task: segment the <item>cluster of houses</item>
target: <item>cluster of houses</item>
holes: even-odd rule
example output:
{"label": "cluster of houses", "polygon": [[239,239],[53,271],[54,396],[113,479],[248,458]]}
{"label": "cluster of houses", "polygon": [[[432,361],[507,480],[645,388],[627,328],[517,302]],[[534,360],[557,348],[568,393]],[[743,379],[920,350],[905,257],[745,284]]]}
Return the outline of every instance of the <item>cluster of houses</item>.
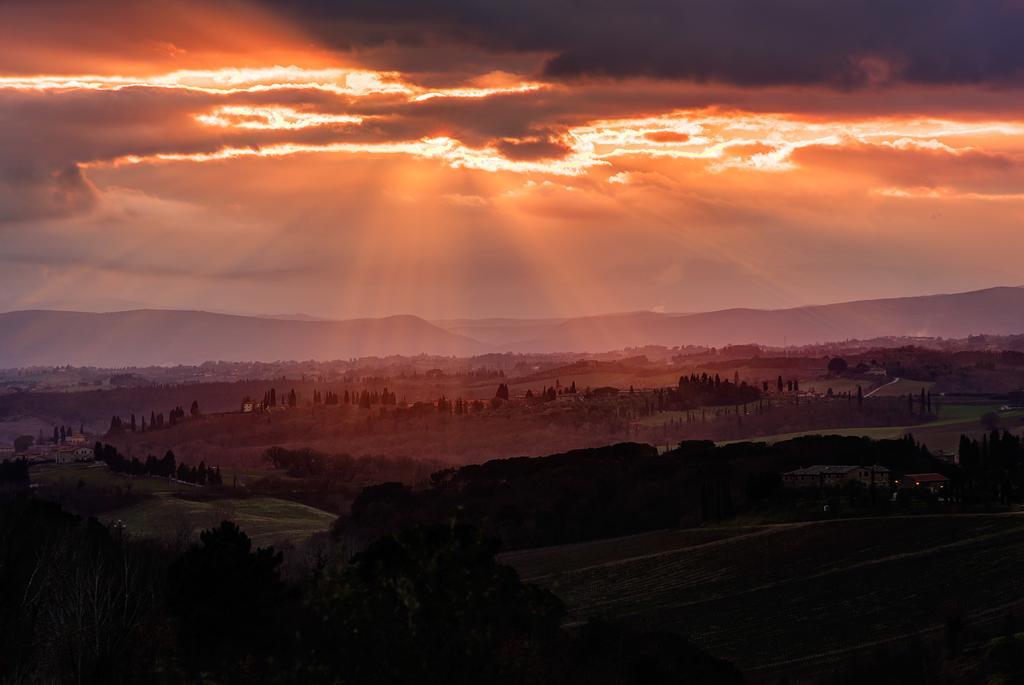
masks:
{"label": "cluster of houses", "polygon": [[878,464],[869,466],[849,465],[815,465],[787,472],[782,475],[783,486],[794,488],[822,488],[840,486],[849,482],[859,482],[867,486],[881,489],[918,490],[925,490],[942,497],[949,489],[949,478],[941,474],[933,473],[905,474],[902,479],[893,479],[891,470]]}
{"label": "cluster of houses", "polygon": [[63,442],[55,443],[48,442],[41,444],[33,444],[19,454],[13,446],[0,446],[0,460],[25,459],[30,463],[45,462],[54,462],[58,464],[65,464],[94,461],[94,449],[86,435],[69,435]]}
{"label": "cluster of houses", "polygon": [[884,488],[892,487],[891,470],[881,465],[864,466],[846,465],[814,465],[785,473],[782,477],[783,483],[786,487],[802,488],[830,487],[853,481],[857,481],[869,486]]}

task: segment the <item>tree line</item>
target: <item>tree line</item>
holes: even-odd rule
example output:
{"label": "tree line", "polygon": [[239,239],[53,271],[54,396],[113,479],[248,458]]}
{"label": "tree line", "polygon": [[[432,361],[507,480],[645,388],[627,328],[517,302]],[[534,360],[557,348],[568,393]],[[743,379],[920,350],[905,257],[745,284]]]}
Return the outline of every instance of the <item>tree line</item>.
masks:
{"label": "tree line", "polygon": [[754,386],[740,380],[737,373],[733,380],[723,379],[717,373],[712,376],[703,372],[699,377],[695,373],[688,376],[681,376],[674,392],[670,391],[663,401],[665,405],[675,409],[690,409],[702,406],[740,405],[758,401],[761,397],[761,392]]}
{"label": "tree line", "polygon": [[[360,392],[345,390],[342,395],[330,390],[322,392],[318,389],[314,389],[312,397],[312,405],[318,405],[335,406],[339,404],[357,406],[364,409],[368,409],[373,406],[396,406],[398,402],[397,394],[384,387],[382,391],[364,389]],[[299,398],[293,387],[279,398],[276,388],[271,388],[264,393],[263,399],[254,406],[259,412],[280,407],[294,408],[299,406]],[[243,404],[250,400],[245,398]]]}
{"label": "tree line", "polygon": [[995,429],[978,440],[961,434],[958,449],[958,460],[962,475],[960,486],[963,498],[995,499],[1004,505],[1024,500],[1024,448],[1021,437],[1009,432]]}
{"label": "tree line", "polygon": [[207,466],[203,460],[197,467],[177,462],[174,452],[169,449],[161,459],[150,454],[144,462],[135,457],[129,459],[125,457],[112,445],[96,442],[94,449],[94,458],[104,463],[114,472],[132,475],[148,475],[175,479],[184,482],[199,485],[219,486],[223,484],[220,468],[216,466]]}
{"label": "tree line", "polygon": [[194,418],[202,416],[197,399],[192,401],[188,414],[180,404],[170,410],[166,421],[163,413],[150,412],[149,423],[147,424],[145,414],[140,415],[138,422],[135,414],[133,412],[127,420],[117,415],[111,417],[108,434],[118,434],[126,431],[135,432],[144,432],[163,428],[165,425],[173,426],[189,417]]}
{"label": "tree line", "polygon": [[778,490],[783,472],[816,463],[868,465],[883,464],[898,474],[928,471],[956,474],[956,468],[936,458],[912,439],[886,440],[837,436],[809,436],[773,443],[742,442],[719,446],[708,440],[687,441],[662,454],[650,445],[628,443],[578,450],[545,457],[501,459],[438,471],[431,476],[429,487],[415,488],[395,482],[369,486],[353,501],[349,514],[338,519],[335,533],[357,539],[369,539],[415,523],[442,523],[454,515],[495,535],[510,549],[572,543],[690,525],[728,518],[765,492],[750,489],[751,483],[763,482]]}

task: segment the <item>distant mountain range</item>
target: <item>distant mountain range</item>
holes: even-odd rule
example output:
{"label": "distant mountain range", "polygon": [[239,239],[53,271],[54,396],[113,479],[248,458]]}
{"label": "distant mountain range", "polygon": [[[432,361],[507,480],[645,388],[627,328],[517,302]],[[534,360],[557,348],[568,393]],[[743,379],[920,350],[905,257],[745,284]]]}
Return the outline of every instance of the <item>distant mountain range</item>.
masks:
{"label": "distant mountain range", "polygon": [[[603,351],[648,344],[671,346],[686,344],[721,346],[729,344],[755,343],[774,346],[796,345],[891,336],[918,336],[960,338],[979,333],[1000,334],[1024,333],[1024,287],[999,287],[964,293],[871,300],[774,310],[734,309],[688,314],[664,314],[645,312],[574,318],[549,322],[534,322],[527,326],[516,323],[502,327],[498,319],[485,328],[489,344],[516,351],[554,352],[559,351]],[[472,323],[462,322],[449,328],[471,337],[478,337]]]}
{"label": "distant mountain range", "polygon": [[104,313],[31,310],[0,314],[0,367],[48,365],[139,366],[153,364],[194,364],[209,360],[258,361],[353,358],[363,356],[433,354],[465,356],[490,352],[599,352],[649,344],[671,346],[687,344],[721,345],[751,343],[780,346],[893,336],[965,337],[972,334],[1024,334],[1024,287],[1001,287],[965,293],[873,300],[775,310],[736,309],[690,314],[641,312],[561,319],[461,319],[430,322],[412,315],[339,321],[241,316],[177,310],[140,310]]}
{"label": "distant mountain range", "polygon": [[405,316],[339,321],[310,321],[236,316],[195,311],[161,310],[141,310],[106,313],[89,313],[32,310],[0,314],[0,367],[8,368],[34,365],[125,366],[196,364],[212,360],[237,361],[263,361],[316,359],[327,360],[376,355],[413,354],[473,355],[489,349],[481,343],[438,327],[418,317]]}

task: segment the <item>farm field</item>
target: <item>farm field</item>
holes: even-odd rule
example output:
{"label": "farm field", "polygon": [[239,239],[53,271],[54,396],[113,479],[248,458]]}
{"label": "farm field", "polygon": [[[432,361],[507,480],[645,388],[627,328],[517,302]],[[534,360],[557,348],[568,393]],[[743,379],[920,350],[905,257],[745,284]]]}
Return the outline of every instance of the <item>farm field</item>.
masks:
{"label": "farm field", "polygon": [[221,466],[221,475],[224,483],[231,486],[244,487],[262,479],[271,478],[285,482],[299,481],[283,471],[273,469],[268,466],[262,467]]}
{"label": "farm field", "polygon": [[521,575],[528,580],[570,570],[576,570],[630,558],[639,557],[669,551],[675,551],[737,536],[757,533],[764,529],[756,527],[738,527],[729,527],[655,531],[636,535],[506,553],[501,555],[502,562],[515,566]]}
{"label": "farm field", "polygon": [[133,476],[111,472],[104,463],[97,462],[58,465],[54,464],[33,465],[30,469],[30,478],[34,485],[58,485],[62,483],[76,484],[80,481],[86,485],[108,487],[117,487],[139,494],[152,494],[186,492],[196,492],[196,486],[174,480],[150,476]]}
{"label": "farm field", "polygon": [[[658,387],[673,386],[678,383],[680,372],[674,369],[651,374],[635,373],[620,371],[597,371],[586,373],[575,373],[564,375],[552,374],[537,374],[521,379],[510,379],[508,385],[512,395],[523,395],[528,389],[536,393],[548,386],[554,386],[556,381],[566,386],[574,382],[581,391],[586,388],[615,387],[625,390],[631,386],[639,387]],[[491,389],[491,384],[481,386],[478,392],[483,395]]]}
{"label": "farm field", "polygon": [[934,421],[922,424],[895,426],[831,428],[755,437],[728,442],[739,442],[747,440],[772,443],[787,440],[806,435],[833,435],[867,437],[874,439],[895,439],[910,433],[918,440],[923,442],[932,450],[955,451],[960,435],[965,433],[977,437],[986,430],[980,423],[981,417],[987,413],[997,412],[1003,428],[1013,430],[1024,425],[1024,411],[1017,410],[999,413],[999,404],[943,404],[938,410],[938,418]]}
{"label": "farm field", "polygon": [[669,629],[689,635],[695,642],[746,670],[759,669],[802,657],[898,637],[941,624],[954,605],[974,616],[1012,601],[1024,600],[1024,578],[1016,570],[1024,560],[1024,515],[927,515],[770,526],[755,532],[696,545],[682,537],[679,549],[653,546],[646,556],[635,556],[636,550],[624,539],[622,557],[580,569],[569,551],[560,569],[554,547],[506,557],[528,577],[558,594],[569,605],[569,623],[578,623],[598,614],[620,617],[646,627]]}
{"label": "farm field", "polygon": [[810,391],[825,394],[830,387],[835,394],[841,394],[849,392],[855,396],[858,385],[860,385],[864,393],[869,392],[872,388],[877,387],[877,383],[873,384],[869,382],[856,380],[845,378],[810,378],[812,379],[801,380],[801,389],[805,391]]}
{"label": "farm field", "polygon": [[333,514],[298,503],[271,497],[255,497],[232,499],[193,500],[172,496],[157,496],[143,501],[130,507],[105,513],[98,517],[106,523],[122,522],[129,533],[142,537],[173,537],[186,534],[190,537],[193,533],[216,525],[225,520],[232,520],[252,539],[255,546],[263,546],[285,542],[297,544],[316,533],[326,531],[337,517]]}
{"label": "farm field", "polygon": [[[146,537],[173,537],[187,531],[193,533],[218,524],[225,519],[233,520],[251,537],[256,545],[267,545],[285,540],[298,543],[315,533],[327,530],[336,518],[335,514],[294,502],[272,497],[259,496],[240,498],[202,498],[203,489],[186,483],[149,476],[130,476],[111,472],[105,465],[96,462],[64,465],[47,464],[34,466],[29,471],[33,484],[76,487],[79,482],[95,487],[118,487],[127,492],[150,496],[133,505],[101,514],[99,518],[106,523],[121,521],[131,534]],[[256,478],[270,471],[245,470],[239,477]]]}

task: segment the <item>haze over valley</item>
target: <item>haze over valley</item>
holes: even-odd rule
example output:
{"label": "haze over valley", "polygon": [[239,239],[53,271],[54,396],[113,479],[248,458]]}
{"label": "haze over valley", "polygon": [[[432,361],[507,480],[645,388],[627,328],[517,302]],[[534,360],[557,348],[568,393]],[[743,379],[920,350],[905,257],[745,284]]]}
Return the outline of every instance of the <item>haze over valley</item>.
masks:
{"label": "haze over valley", "polygon": [[0,367],[72,364],[103,367],[196,364],[208,361],[332,360],[374,356],[431,354],[468,357],[493,352],[545,353],[606,352],[630,347],[696,345],[713,347],[749,343],[780,347],[891,337],[961,338],[980,333],[997,335],[1024,334],[1024,288],[1007,287],[957,294],[875,300],[777,310],[736,309],[694,314],[667,314],[644,312],[549,320],[457,320],[430,322],[411,315],[340,321],[325,321],[278,317],[246,317],[195,311],[162,310],[133,310],[98,314],[39,310],[0,314]]}

